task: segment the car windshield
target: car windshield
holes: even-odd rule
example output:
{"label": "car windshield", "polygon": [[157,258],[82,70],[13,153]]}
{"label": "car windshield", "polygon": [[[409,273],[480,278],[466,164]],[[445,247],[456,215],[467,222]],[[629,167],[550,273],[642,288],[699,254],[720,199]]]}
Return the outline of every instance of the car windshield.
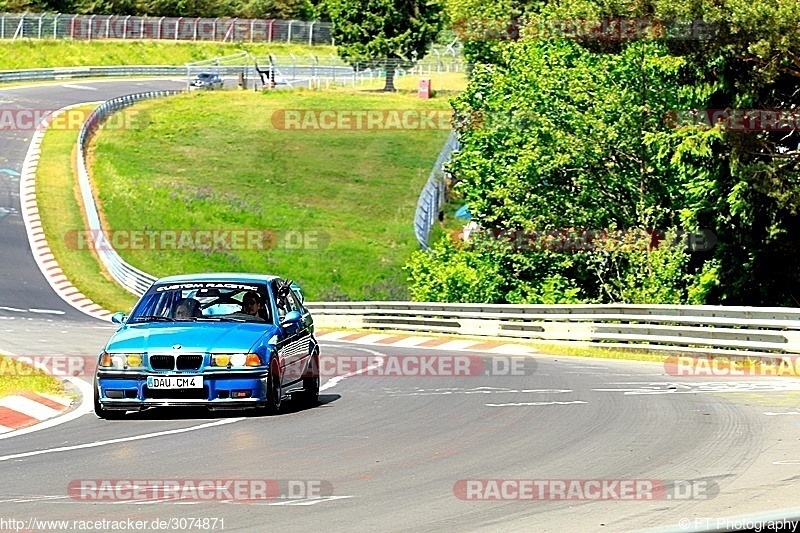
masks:
{"label": "car windshield", "polygon": [[193,282],[184,283],[162,284],[151,288],[134,309],[128,321],[130,323],[157,322],[220,321],[251,322],[266,322],[269,318],[268,313],[269,306],[260,305],[259,315],[247,314],[243,301],[248,293],[256,293],[262,305],[268,292],[264,284],[227,282]]}
{"label": "car windshield", "polygon": [[212,74],[199,74],[197,77],[200,79],[206,79],[213,78],[214,75]]}

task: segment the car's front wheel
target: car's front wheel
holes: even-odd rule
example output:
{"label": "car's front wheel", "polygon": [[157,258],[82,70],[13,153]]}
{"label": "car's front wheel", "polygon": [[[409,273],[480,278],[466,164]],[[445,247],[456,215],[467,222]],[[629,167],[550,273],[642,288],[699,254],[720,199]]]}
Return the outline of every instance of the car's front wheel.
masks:
{"label": "car's front wheel", "polygon": [[317,405],[319,401],[320,379],[319,352],[315,351],[312,357],[307,373],[303,378],[304,401],[308,405],[313,406]]}
{"label": "car's front wheel", "polygon": [[277,359],[274,359],[270,367],[267,380],[267,389],[266,393],[267,397],[266,409],[269,414],[279,414],[282,402],[282,392],[281,381]]}
{"label": "car's front wheel", "polygon": [[97,386],[95,383],[94,390],[94,411],[97,416],[102,419],[106,419],[110,420],[119,419],[123,418],[126,412],[122,410],[112,410],[104,409],[100,403],[99,398],[99,391]]}

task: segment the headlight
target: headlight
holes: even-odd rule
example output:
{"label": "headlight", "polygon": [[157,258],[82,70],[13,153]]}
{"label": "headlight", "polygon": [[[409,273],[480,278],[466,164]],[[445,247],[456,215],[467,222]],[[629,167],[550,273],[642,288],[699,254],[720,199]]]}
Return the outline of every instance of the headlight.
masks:
{"label": "headlight", "polygon": [[211,359],[211,365],[218,367],[238,368],[245,367],[256,367],[262,365],[260,355],[253,353],[234,353],[232,354],[212,354]]}
{"label": "headlight", "polygon": [[129,367],[142,367],[143,363],[143,354],[133,353],[131,354],[126,354],[126,365]]}
{"label": "headlight", "polygon": [[131,367],[141,367],[143,362],[143,354],[138,353],[120,354],[114,354],[103,352],[100,362],[100,366],[104,368],[123,369]]}

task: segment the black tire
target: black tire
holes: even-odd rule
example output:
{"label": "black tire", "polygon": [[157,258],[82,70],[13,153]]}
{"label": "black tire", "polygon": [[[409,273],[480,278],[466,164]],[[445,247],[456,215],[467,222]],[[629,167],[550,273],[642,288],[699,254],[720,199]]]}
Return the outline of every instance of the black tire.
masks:
{"label": "black tire", "polygon": [[121,410],[112,410],[104,409],[101,405],[99,399],[99,392],[95,384],[94,391],[94,411],[97,416],[102,419],[115,420],[123,418],[127,411]]}
{"label": "black tire", "polygon": [[309,372],[303,377],[303,393],[304,403],[310,406],[314,406],[318,405],[319,401],[320,379],[319,352],[315,350],[309,368]]}
{"label": "black tire", "polygon": [[267,382],[267,389],[266,394],[267,398],[267,402],[265,406],[267,413],[271,415],[275,415],[280,413],[282,402],[282,393],[281,380],[279,374],[279,368],[276,360],[270,366]]}

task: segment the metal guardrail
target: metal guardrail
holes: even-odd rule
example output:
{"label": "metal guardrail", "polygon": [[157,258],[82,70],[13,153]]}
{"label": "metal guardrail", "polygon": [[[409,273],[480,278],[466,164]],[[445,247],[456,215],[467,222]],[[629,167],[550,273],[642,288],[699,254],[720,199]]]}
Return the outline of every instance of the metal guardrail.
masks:
{"label": "metal guardrail", "polygon": [[633,348],[693,354],[723,354],[740,357],[754,356],[771,357],[782,354],[800,354],[800,309],[740,307],[613,304],[591,305],[512,305],[391,302],[338,302],[334,303],[307,303],[318,327],[342,327],[443,333],[476,336],[503,337],[557,342],[578,341],[616,348]]}
{"label": "metal guardrail", "polygon": [[[188,77],[201,72],[210,72],[225,76],[236,76],[242,72],[247,79],[258,79],[258,74],[254,66],[223,65],[145,66],[105,66],[49,68],[0,71],[0,83],[31,81],[50,81],[79,78],[118,77]],[[309,83],[309,79],[318,82],[326,79],[338,83],[354,85],[385,76],[385,71],[378,69],[359,69],[341,63],[329,65],[283,58],[273,64],[279,70],[285,83]],[[399,73],[397,77],[414,72],[413,71]]]}
{"label": "metal guardrail", "polygon": [[444,178],[444,166],[450,159],[453,152],[458,150],[460,145],[455,133],[451,132],[442,150],[439,155],[427,182],[418,200],[415,214],[414,227],[415,235],[422,248],[426,250],[430,249],[428,243],[433,226],[438,217],[445,200],[446,184]]}
{"label": "metal guardrail", "polygon": [[76,67],[31,69],[4,71],[0,71],[0,82],[37,81],[48,81],[75,78],[159,76],[187,76],[187,70],[186,66],[93,66],[91,67]]}
{"label": "metal guardrail", "polygon": [[94,240],[94,248],[103,264],[108,271],[120,285],[130,292],[138,296],[143,295],[157,278],[138,269],[125,262],[114,249],[102,230],[99,214],[93,197],[85,155],[85,150],[93,134],[105,118],[117,111],[130,106],[139,101],[177,94],[183,91],[160,91],[134,94],[106,101],[91,113],[79,132],[77,160],[79,185],[86,213],[89,230]]}

